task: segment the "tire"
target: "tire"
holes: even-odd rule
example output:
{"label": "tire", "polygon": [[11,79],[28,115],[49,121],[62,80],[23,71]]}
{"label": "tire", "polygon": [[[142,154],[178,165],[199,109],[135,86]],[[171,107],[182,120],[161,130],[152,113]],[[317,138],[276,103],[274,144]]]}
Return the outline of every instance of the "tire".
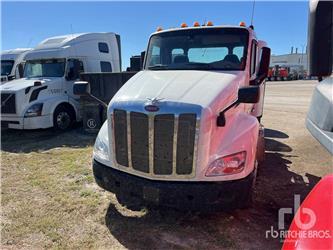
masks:
{"label": "tire", "polygon": [[73,128],[72,127],[74,123],[75,115],[73,111],[69,108],[63,105],[59,105],[55,110],[53,116],[53,124],[55,129],[61,131],[65,131],[71,128]]}

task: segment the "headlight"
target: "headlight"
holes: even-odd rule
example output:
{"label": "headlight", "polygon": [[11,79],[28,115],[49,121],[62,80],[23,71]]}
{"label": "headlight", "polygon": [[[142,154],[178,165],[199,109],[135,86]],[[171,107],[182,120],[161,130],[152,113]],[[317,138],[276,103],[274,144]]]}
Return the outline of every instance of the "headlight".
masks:
{"label": "headlight", "polygon": [[244,170],[245,166],[246,157],[246,153],[247,152],[244,151],[237,153],[219,158],[212,162],[209,166],[207,170],[205,175],[208,177],[236,174],[239,173]]}
{"label": "headlight", "polygon": [[93,152],[93,157],[99,159],[108,161],[110,158],[109,159],[108,133],[107,128],[108,130],[107,122],[108,121],[106,121],[101,128],[96,139]]}
{"label": "headlight", "polygon": [[29,107],[25,113],[24,117],[28,117],[41,116],[42,113],[43,103],[36,103]]}

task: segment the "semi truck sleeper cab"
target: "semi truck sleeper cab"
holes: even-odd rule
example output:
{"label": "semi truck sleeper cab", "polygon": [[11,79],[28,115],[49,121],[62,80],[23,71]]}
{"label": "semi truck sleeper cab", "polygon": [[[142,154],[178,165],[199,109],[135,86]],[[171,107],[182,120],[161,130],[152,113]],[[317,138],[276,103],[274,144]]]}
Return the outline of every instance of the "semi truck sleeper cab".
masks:
{"label": "semi truck sleeper cab", "polygon": [[[270,51],[265,42],[257,40],[253,28],[247,27],[243,26],[207,26],[185,27],[155,32],[151,35],[145,57],[144,69],[131,78],[117,93],[108,105],[108,118],[100,130],[95,143],[93,157],[93,170],[96,181],[102,188],[116,193],[118,197],[135,196],[149,203],[192,209],[209,205],[235,206],[240,207],[249,204],[256,175],[258,160],[262,158],[263,152],[262,140],[263,136],[262,128],[259,122],[262,115],[265,80],[268,70]],[[89,94],[88,83],[77,82],[74,88],[81,89],[81,94]]]}

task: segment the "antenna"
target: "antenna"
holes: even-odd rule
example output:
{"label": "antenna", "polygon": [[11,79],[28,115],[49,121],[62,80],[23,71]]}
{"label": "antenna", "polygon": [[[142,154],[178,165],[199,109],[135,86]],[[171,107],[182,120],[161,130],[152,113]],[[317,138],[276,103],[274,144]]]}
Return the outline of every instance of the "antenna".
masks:
{"label": "antenna", "polygon": [[73,31],[72,24],[70,24],[70,30],[72,37],[73,35]]}
{"label": "antenna", "polygon": [[251,19],[251,25],[253,25],[254,12],[255,8],[255,0],[253,0],[252,10]]}
{"label": "antenna", "polygon": [[30,38],[28,43],[27,44],[27,48],[29,48],[31,43],[33,39],[34,38]]}

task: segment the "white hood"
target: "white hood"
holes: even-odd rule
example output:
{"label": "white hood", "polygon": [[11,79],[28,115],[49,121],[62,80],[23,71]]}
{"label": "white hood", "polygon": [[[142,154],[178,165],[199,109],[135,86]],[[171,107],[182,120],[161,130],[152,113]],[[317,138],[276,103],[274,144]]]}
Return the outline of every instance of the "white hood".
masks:
{"label": "white hood", "polygon": [[[112,100],[112,102],[123,101],[145,101],[149,98],[154,98],[163,99],[163,101],[177,102],[200,105],[202,108],[209,106],[223,90],[228,86],[233,88],[237,87],[241,77],[244,75],[243,72],[220,72],[188,70],[160,71],[150,71],[146,70],[138,73],[129,80],[117,93]],[[234,91],[230,91],[231,95]]]}
{"label": "white hood", "polygon": [[57,78],[52,79],[52,78],[45,79],[33,78],[20,78],[22,79],[18,79],[11,81],[10,81],[2,85],[0,85],[0,89],[1,93],[3,90],[4,92],[8,91],[12,92],[17,91],[24,89],[28,87],[34,86],[34,82],[39,81],[43,83],[41,84],[45,84],[50,82]]}

